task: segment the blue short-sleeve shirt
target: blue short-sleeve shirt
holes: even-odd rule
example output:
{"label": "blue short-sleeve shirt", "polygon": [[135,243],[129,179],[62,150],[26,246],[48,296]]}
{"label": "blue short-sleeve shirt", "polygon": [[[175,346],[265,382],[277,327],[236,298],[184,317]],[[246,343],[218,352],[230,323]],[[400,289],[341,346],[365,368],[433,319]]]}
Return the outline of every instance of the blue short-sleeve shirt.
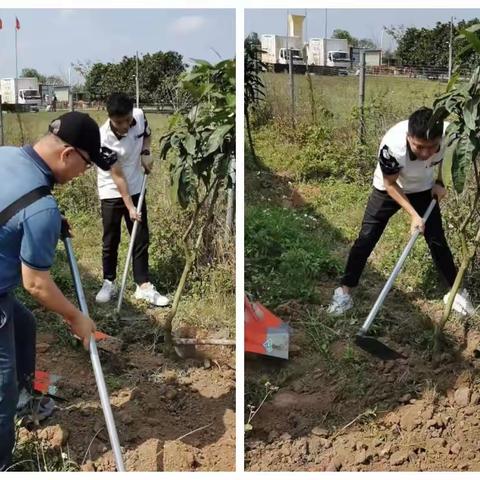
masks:
{"label": "blue short-sleeve shirt", "polygon": [[[50,195],[36,201],[16,214],[4,225],[0,227],[0,294],[6,293],[16,288],[21,283],[21,267],[22,263],[33,269],[48,271],[53,263],[61,228],[61,215],[54,197]],[[25,194],[40,186],[53,186],[54,178],[49,167],[30,145],[21,148],[13,147],[0,147],[0,211],[4,210],[9,205]]]}

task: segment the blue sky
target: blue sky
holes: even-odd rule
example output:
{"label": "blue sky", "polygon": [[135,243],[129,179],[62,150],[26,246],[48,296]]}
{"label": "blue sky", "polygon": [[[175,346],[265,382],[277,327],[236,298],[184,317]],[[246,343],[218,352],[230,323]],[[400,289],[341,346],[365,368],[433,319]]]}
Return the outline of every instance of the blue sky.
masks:
{"label": "blue sky", "polygon": [[[137,50],[141,53],[174,50],[182,54],[187,62],[191,58],[199,58],[214,62],[219,60],[218,53],[222,59],[235,57],[235,11],[231,9],[188,9],[140,10],[130,9],[108,10],[86,9],[0,9],[0,18],[3,22],[3,28],[0,32],[0,77],[11,77],[15,75],[15,15],[19,18],[21,28],[18,32],[18,71],[25,67],[34,67],[42,74],[68,77],[68,68],[71,62],[90,60],[104,62],[119,61],[124,55],[133,56]],[[72,71],[72,84],[79,80],[78,76]]]}
{"label": "blue sky", "polygon": [[[437,21],[446,22],[453,16],[456,20],[465,19],[480,18],[480,9],[327,9],[327,31],[330,36],[335,28],[348,30],[356,38],[370,38],[380,45],[382,26],[400,25],[420,27],[433,27]],[[245,9],[245,32],[247,36],[249,32],[281,34],[285,36],[287,25],[287,9]],[[325,9],[307,9],[307,19],[305,23],[304,32],[308,38],[317,36],[323,37],[325,30]],[[384,34],[384,50],[393,47],[395,42]],[[305,9],[290,9],[289,13],[300,14],[305,14]]]}

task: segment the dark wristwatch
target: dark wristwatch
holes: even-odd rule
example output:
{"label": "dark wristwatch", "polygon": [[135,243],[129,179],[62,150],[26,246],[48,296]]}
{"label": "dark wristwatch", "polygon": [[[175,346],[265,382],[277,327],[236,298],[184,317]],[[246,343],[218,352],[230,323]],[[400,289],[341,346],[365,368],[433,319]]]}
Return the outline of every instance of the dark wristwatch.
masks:
{"label": "dark wristwatch", "polygon": [[141,155],[144,156],[149,156],[151,153],[149,149],[144,149],[141,151]]}

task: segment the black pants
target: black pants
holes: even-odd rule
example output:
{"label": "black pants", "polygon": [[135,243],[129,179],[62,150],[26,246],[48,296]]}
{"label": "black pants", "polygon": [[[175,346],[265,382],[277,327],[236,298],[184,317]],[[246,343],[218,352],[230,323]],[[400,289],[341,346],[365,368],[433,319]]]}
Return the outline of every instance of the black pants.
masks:
{"label": "black pants", "polygon": [[[402,207],[386,192],[374,189],[368,201],[360,232],[350,251],[344,275],[341,280],[342,284],[348,287],[354,287],[358,285],[360,277],[370,255],[381,236],[390,218]],[[426,223],[424,235],[436,267],[449,287],[453,286],[457,272],[452,255],[444,234],[440,210],[437,202]],[[424,215],[432,199],[431,190],[415,193],[406,195],[414,208],[420,216]]]}
{"label": "black pants", "polygon": [[[102,254],[104,279],[112,281],[116,278],[117,263],[118,257],[118,248],[121,237],[121,226],[122,218],[124,218],[129,233],[131,234],[133,226],[128,210],[125,205],[122,198],[115,198],[101,200],[101,207],[103,227],[103,247]],[[142,220],[138,226],[132,255],[133,259],[133,274],[135,283],[139,285],[149,281],[148,266],[149,231],[148,226],[146,200],[145,198],[142,207]],[[135,206],[137,206],[140,194],[132,195],[132,200]]]}

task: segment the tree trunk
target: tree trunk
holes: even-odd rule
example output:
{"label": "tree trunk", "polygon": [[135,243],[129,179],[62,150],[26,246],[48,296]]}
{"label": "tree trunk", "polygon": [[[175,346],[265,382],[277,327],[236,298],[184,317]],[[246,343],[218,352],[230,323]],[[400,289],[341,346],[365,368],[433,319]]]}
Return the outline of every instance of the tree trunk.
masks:
{"label": "tree trunk", "polygon": [[259,169],[263,169],[257,157],[254,146],[253,138],[251,132],[250,119],[248,107],[247,105],[245,108],[245,120],[248,140],[253,162],[255,166]]}
{"label": "tree trunk", "polygon": [[216,179],[214,184],[212,196],[205,220],[199,231],[194,245],[190,247],[189,238],[198,217],[199,211],[205,200],[209,196],[209,192],[197,207],[189,227],[183,237],[183,244],[185,255],[185,265],[173,301],[171,310],[166,318],[165,327],[165,354],[171,354],[173,344],[172,333],[172,327],[185,286],[189,274],[196,260],[202,242],[204,231],[213,222],[213,213],[216,202],[218,198],[218,193],[220,185],[220,180]]}
{"label": "tree trunk", "polygon": [[236,179],[235,168],[235,158],[232,158],[230,165],[230,174],[232,181],[232,188],[227,191],[227,201],[226,220],[226,224],[225,241],[228,241],[233,234],[234,230],[235,206]]}
{"label": "tree trunk", "polygon": [[472,246],[469,250],[466,246],[466,240],[465,235],[462,231],[462,242],[465,247],[462,261],[453,286],[452,287],[448,300],[443,312],[442,318],[439,323],[435,326],[434,343],[434,350],[437,354],[441,350],[443,335],[443,329],[451,313],[455,296],[459,290],[467,270],[470,264],[474,259],[477,248],[480,244],[480,226],[479,226]]}

